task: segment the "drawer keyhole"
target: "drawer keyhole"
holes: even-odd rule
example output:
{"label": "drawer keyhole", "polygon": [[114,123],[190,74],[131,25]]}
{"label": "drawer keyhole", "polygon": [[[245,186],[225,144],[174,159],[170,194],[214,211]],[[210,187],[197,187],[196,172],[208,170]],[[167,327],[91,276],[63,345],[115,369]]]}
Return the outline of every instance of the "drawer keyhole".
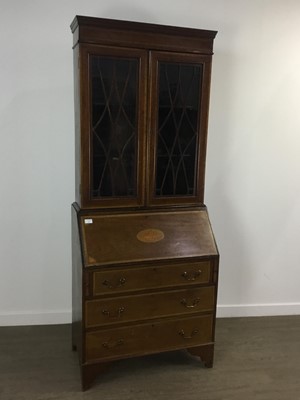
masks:
{"label": "drawer keyhole", "polygon": [[119,346],[124,344],[124,340],[122,339],[120,339],[115,342],[111,342],[113,343],[106,342],[102,343],[102,346],[107,349],[112,349]]}

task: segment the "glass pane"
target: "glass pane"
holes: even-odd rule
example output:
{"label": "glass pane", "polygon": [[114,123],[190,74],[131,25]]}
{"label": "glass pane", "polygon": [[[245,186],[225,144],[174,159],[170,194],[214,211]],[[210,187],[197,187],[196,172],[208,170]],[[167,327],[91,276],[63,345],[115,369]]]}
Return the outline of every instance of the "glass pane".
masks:
{"label": "glass pane", "polygon": [[160,62],[159,65],[159,95],[158,116],[157,149],[156,182],[156,196],[194,196],[196,192],[196,165],[198,137],[197,138],[200,105],[200,95],[202,72],[202,65]]}
{"label": "glass pane", "polygon": [[138,59],[111,58],[100,56],[92,56],[90,60],[90,70],[92,105],[91,115],[92,143],[92,197],[105,197],[136,196],[137,188],[136,182],[137,164],[136,160],[137,102],[138,70]]}

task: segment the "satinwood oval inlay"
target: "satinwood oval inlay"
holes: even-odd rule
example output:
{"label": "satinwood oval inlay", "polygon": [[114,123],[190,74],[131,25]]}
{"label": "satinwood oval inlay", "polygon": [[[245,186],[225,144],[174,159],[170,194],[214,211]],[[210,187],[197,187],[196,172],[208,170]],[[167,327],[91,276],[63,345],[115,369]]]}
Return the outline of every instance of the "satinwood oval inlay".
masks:
{"label": "satinwood oval inlay", "polygon": [[137,239],[142,242],[147,243],[154,243],[159,241],[163,239],[164,238],[164,234],[161,230],[151,228],[153,229],[149,229],[141,230],[137,235]]}

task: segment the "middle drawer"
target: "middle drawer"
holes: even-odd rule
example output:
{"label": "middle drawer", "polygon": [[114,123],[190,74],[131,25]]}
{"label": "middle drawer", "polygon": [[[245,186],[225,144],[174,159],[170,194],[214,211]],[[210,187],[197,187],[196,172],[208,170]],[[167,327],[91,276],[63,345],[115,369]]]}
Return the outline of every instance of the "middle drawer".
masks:
{"label": "middle drawer", "polygon": [[189,289],[181,290],[150,293],[139,295],[116,297],[109,299],[89,300],[85,302],[85,322],[87,328],[124,322],[134,321],[168,316],[208,311],[213,311],[215,304],[215,290],[214,286],[208,286]]}

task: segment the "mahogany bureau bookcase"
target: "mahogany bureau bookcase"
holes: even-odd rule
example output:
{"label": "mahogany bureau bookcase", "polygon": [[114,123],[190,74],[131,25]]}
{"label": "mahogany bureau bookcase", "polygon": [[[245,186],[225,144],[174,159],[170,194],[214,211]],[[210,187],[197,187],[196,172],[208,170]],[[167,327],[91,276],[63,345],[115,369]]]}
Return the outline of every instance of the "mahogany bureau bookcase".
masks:
{"label": "mahogany bureau bookcase", "polygon": [[74,57],[76,197],[72,209],[72,262],[73,266],[72,291],[73,314],[72,319],[72,345],[78,351],[83,391],[89,388],[95,378],[111,362],[119,359],[186,348],[190,353],[200,357],[207,367],[212,367],[213,359],[219,256],[204,201],[204,184],[211,66],[215,31],[204,30],[77,16],[72,23]]}

